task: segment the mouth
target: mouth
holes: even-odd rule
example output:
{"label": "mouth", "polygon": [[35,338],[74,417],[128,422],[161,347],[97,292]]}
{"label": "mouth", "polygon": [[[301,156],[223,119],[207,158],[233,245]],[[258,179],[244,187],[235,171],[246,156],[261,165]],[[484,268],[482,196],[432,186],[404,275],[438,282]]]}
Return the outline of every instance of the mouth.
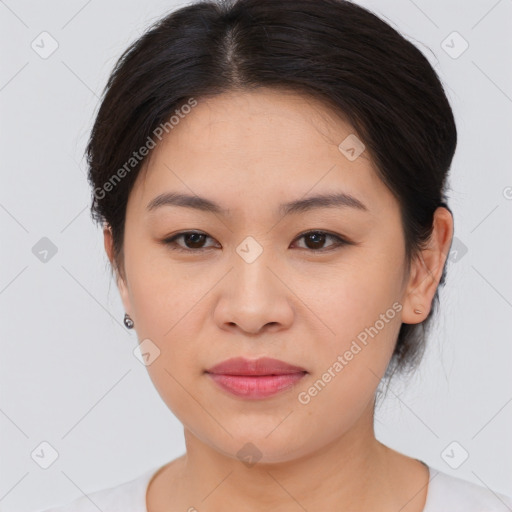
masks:
{"label": "mouth", "polygon": [[304,368],[289,364],[283,361],[266,357],[253,360],[238,357],[227,360],[208,369],[205,373],[222,389],[235,396],[250,399],[262,399],[272,396],[289,389],[295,385],[308,373]]}

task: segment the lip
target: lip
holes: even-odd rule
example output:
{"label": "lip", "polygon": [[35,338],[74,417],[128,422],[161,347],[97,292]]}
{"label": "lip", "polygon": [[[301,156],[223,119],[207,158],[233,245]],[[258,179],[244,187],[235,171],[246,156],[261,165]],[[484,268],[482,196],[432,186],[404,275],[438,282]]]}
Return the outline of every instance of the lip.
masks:
{"label": "lip", "polygon": [[261,399],[269,397],[291,388],[308,373],[304,368],[287,363],[283,361],[267,357],[251,360],[240,357],[235,357],[222,362],[205,371],[212,380],[224,390],[236,396],[248,399]]}
{"label": "lip", "polygon": [[264,357],[252,360],[241,357],[235,357],[224,361],[208,369],[207,373],[217,374],[255,376],[270,375],[280,375],[307,371],[304,368],[290,364],[280,360],[272,358]]}

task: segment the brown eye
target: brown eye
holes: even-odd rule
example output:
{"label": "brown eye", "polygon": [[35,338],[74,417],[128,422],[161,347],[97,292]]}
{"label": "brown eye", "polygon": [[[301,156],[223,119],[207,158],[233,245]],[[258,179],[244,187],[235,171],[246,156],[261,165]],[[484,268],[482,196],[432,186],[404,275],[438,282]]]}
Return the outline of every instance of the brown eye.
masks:
{"label": "brown eye", "polygon": [[[171,246],[171,249],[181,251],[188,251],[192,252],[194,251],[198,252],[204,250],[212,248],[213,247],[205,247],[204,244],[205,240],[210,237],[204,233],[198,232],[194,232],[191,231],[179,233],[163,241],[164,244]],[[185,246],[175,243],[179,239],[183,239]]]}
{"label": "brown eye", "polygon": [[204,243],[206,235],[198,233],[189,233],[191,234],[187,234],[183,235],[185,243],[186,244],[188,248],[192,248],[194,249],[201,248]]}
{"label": "brown eye", "polygon": [[[304,239],[306,246],[298,248],[303,248],[312,252],[327,252],[342,246],[352,244],[347,240],[337,235],[321,231],[316,230],[304,233],[295,239],[297,240]],[[205,242],[209,237],[206,233],[189,231],[176,234],[162,241],[164,245],[168,246],[173,250],[184,252],[201,252],[210,249],[215,248],[215,246],[204,246]],[[325,243],[330,239],[335,241],[325,248]],[[176,240],[183,239],[183,244],[178,244]]]}
{"label": "brown eye", "polygon": [[[322,231],[312,231],[301,234],[297,239],[298,240],[303,238],[305,242],[306,246],[305,248],[315,252],[329,251],[330,250],[337,247],[349,244],[349,242],[337,235],[332,234]],[[325,249],[324,245],[328,239],[332,239],[337,241],[326,248]]]}

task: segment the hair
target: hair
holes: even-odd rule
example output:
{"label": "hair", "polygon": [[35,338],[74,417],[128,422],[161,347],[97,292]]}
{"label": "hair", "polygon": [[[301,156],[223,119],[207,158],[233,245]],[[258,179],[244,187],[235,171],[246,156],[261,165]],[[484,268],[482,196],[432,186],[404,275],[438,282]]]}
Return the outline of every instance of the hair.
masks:
{"label": "hair", "polygon": [[[201,99],[235,91],[251,91],[261,86],[313,96],[350,123],[364,144],[381,179],[399,203],[405,243],[408,277],[411,262],[426,246],[432,233],[434,212],[439,205],[449,209],[446,202],[446,180],[456,146],[457,136],[453,114],[438,75],[421,52],[392,27],[367,9],[344,0],[211,0],[199,1],[171,12],[156,22],[120,56],[107,82],[86,149],[89,182],[93,189],[91,211],[93,220],[111,228],[115,267],[124,279],[123,242],[127,201],[138,173],[147,159],[133,160],[133,151],[144,146],[170,116],[189,105],[190,98]],[[423,323],[402,324],[386,375],[411,372],[420,361],[429,329],[439,301],[437,288],[430,311]],[[445,285],[446,261],[439,284]],[[128,161],[133,169],[125,168]]]}

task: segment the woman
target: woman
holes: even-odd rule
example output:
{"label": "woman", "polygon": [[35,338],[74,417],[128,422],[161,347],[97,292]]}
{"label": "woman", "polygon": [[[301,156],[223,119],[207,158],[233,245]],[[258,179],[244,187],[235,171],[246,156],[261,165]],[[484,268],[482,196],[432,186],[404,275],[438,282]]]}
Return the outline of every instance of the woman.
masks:
{"label": "woman", "polygon": [[186,454],[125,484],[93,493],[53,512],[94,510],[134,512],[242,510],[246,511],[347,510],[419,512],[511,510],[512,499],[440,472],[377,441],[373,427],[376,392],[380,382],[417,367],[438,300],[453,235],[453,220],[446,198],[447,176],[456,146],[456,128],[452,111],[436,73],[418,49],[387,24],[362,7],[342,0],[242,0],[227,2],[196,2],[161,19],[123,54],[110,77],[87,148],[94,218],[104,226],[105,245],[126,311],[125,326],[138,332],[141,359],[164,402],[184,425]]}

